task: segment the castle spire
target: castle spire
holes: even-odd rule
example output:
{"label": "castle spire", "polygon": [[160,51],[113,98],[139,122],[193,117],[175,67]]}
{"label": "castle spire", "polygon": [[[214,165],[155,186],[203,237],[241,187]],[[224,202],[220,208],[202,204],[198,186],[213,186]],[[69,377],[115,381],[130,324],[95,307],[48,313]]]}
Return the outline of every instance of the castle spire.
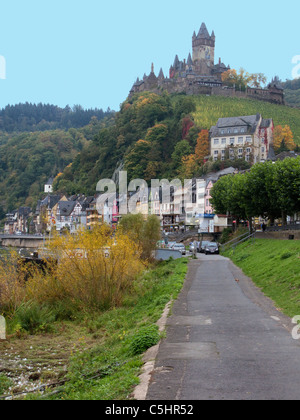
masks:
{"label": "castle spire", "polygon": [[161,67],[158,78],[160,79],[164,79],[164,74],[162,69]]}
{"label": "castle spire", "polygon": [[174,69],[177,69],[179,65],[179,60],[178,55],[176,55],[174,60],[174,64],[173,65]]}
{"label": "castle spire", "polygon": [[205,23],[202,23],[202,24],[199,31],[197,38],[210,38],[210,35],[209,34]]}

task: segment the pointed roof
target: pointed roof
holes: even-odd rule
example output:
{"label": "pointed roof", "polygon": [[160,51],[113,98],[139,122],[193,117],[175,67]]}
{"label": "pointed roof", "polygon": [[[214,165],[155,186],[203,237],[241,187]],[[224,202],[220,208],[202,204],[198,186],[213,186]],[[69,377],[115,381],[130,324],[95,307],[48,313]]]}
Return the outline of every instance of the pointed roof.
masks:
{"label": "pointed roof", "polygon": [[202,23],[202,24],[199,31],[197,38],[210,38],[210,35],[209,34],[206,26],[205,23]]}
{"label": "pointed roof", "polygon": [[177,68],[179,64],[179,60],[178,55],[176,55],[174,61],[173,67],[176,69]]}
{"label": "pointed roof", "polygon": [[193,64],[192,57],[191,58],[191,54],[190,52],[187,60],[187,65],[190,66]]}
{"label": "pointed roof", "polygon": [[70,216],[74,208],[77,203],[76,201],[69,201],[67,202],[63,201],[59,201],[58,205],[59,207],[60,215],[63,216]]}
{"label": "pointed roof", "polygon": [[161,67],[158,77],[160,79],[164,79],[164,74],[162,69]]}
{"label": "pointed roof", "polygon": [[50,177],[45,185],[53,185],[54,179],[53,177]]}

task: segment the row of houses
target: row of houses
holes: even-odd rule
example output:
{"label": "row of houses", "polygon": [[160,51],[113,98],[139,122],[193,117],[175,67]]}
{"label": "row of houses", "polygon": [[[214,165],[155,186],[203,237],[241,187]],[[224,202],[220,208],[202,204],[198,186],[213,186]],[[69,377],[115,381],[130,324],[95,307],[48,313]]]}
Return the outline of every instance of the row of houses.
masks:
{"label": "row of houses", "polygon": [[[6,220],[4,231],[10,234],[18,232],[25,233],[40,233],[49,232],[54,229],[61,232],[66,229],[73,233],[81,227],[91,229],[95,224],[107,223],[115,227],[124,213],[120,208],[124,207],[124,201],[129,202],[129,213],[155,214],[160,219],[162,230],[167,231],[174,231],[192,226],[198,226],[200,232],[220,232],[231,224],[226,215],[215,215],[210,202],[210,191],[216,181],[222,176],[239,172],[233,168],[229,168],[223,171],[207,175],[202,179],[195,179],[180,188],[172,187],[169,192],[167,198],[163,197],[162,189],[149,190],[145,188],[130,194],[126,197],[117,196],[108,198],[99,207],[99,195],[86,197],[82,195],[68,197],[53,194],[53,178],[50,178],[44,187],[45,198],[37,203],[37,207],[34,211],[28,207],[22,207],[8,214]],[[251,116],[220,118],[217,123],[210,131],[210,153],[214,161],[241,158],[253,164],[269,160],[273,161],[290,157],[297,157],[297,152],[286,152],[276,157],[273,148],[273,136],[274,124],[272,119],[264,119],[260,113]]]}
{"label": "row of houses", "polygon": [[[128,213],[141,213],[146,216],[152,213],[159,218],[162,230],[168,232],[183,230],[195,225],[203,232],[220,232],[230,224],[226,215],[215,215],[210,202],[210,191],[216,181],[222,176],[238,172],[233,168],[229,168],[209,175],[202,179],[191,179],[183,185],[176,185],[170,184],[166,190],[164,184],[158,188],[151,189],[141,188],[135,193],[130,193],[125,197]],[[43,200],[39,201],[35,210],[26,207],[22,207],[8,214],[4,227],[4,233],[9,234],[22,233],[41,234],[55,230],[61,232],[67,230],[73,233],[82,228],[91,229],[97,224],[106,223],[115,228],[124,213],[121,209],[124,198],[120,196],[98,195],[93,196],[77,195],[68,197],[48,192]]]}

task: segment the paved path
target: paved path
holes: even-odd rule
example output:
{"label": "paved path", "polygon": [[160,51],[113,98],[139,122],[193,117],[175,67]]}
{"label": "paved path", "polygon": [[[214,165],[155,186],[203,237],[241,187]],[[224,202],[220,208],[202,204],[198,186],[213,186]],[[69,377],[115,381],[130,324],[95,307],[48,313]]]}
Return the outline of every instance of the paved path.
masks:
{"label": "paved path", "polygon": [[148,390],[147,400],[300,400],[300,341],[292,338],[291,331],[294,326],[289,318],[283,316],[240,270],[228,260],[220,256],[212,256],[198,255],[199,259],[191,261],[187,280],[179,298],[175,303],[167,324],[167,337],[162,341],[156,360],[156,364]]}

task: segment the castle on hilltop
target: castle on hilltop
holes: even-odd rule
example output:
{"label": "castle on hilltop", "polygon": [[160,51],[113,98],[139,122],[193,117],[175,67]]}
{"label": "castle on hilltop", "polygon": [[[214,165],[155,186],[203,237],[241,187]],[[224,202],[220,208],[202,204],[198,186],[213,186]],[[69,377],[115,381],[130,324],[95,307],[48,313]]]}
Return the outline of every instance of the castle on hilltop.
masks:
{"label": "castle on hilltop", "polygon": [[198,33],[194,32],[192,39],[192,57],[190,53],[187,59],[180,61],[177,54],[169,72],[169,76],[165,77],[162,68],[157,77],[154,72],[154,66],[152,63],[150,75],[145,74],[142,80],[138,78],[130,91],[129,97],[136,93],[148,91],[160,94],[164,91],[171,93],[184,93],[188,95],[195,95],[199,94],[224,96],[233,97],[244,97],[262,100],[278,104],[284,104],[284,92],[282,87],[276,78],[268,85],[267,89],[255,88],[248,88],[245,92],[239,91],[232,87],[225,86],[222,80],[222,74],[230,69],[230,66],[226,66],[221,59],[215,65],[215,45],[216,39],[214,31],[210,35],[205,24],[203,22]]}

